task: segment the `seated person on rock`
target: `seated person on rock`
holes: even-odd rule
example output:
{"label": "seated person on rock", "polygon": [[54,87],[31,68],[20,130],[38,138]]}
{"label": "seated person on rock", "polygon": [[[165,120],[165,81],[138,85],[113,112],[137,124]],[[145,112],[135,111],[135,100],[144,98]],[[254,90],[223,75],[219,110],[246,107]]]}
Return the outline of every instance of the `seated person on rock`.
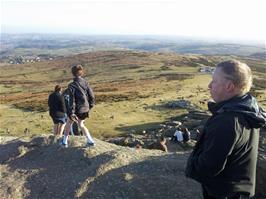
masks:
{"label": "seated person on rock", "polygon": [[182,129],[182,131],[179,127],[175,132],[171,139],[173,141],[184,142],[188,142],[190,139],[190,131],[186,128]]}

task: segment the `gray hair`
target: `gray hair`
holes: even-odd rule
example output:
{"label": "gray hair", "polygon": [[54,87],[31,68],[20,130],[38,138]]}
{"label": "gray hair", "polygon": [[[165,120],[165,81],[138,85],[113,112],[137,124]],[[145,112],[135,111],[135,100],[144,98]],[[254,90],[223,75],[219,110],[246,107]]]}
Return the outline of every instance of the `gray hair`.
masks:
{"label": "gray hair", "polygon": [[230,60],[221,62],[215,67],[220,68],[221,68],[224,74],[225,74],[225,78],[232,81],[234,85],[238,87],[240,89],[240,93],[238,94],[244,94],[250,91],[250,89],[252,85],[252,75],[250,67],[248,65],[237,60]]}

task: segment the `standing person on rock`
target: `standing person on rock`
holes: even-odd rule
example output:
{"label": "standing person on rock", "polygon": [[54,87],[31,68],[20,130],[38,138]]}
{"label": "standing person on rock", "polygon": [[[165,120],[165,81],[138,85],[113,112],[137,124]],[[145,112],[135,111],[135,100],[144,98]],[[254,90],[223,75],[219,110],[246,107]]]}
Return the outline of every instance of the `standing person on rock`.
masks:
{"label": "standing person on rock", "polygon": [[201,183],[203,191],[203,195],[204,199],[247,199],[251,197],[255,194],[255,187],[256,167],[258,151],[259,131],[261,127],[265,125],[266,121],[266,117],[265,113],[258,105],[256,100],[252,95],[248,93],[252,84],[252,76],[250,68],[244,63],[235,60],[223,61],[217,65],[209,85],[210,93],[214,101],[209,103],[208,107],[212,115],[206,123],[203,131],[200,135],[195,147],[188,160],[186,168],[186,176],[191,178]]}
{"label": "standing person on rock", "polygon": [[53,93],[50,94],[48,99],[49,113],[53,121],[54,125],[53,129],[55,137],[61,137],[63,133],[67,118],[65,102],[62,96],[62,88],[60,85],[56,85]]}
{"label": "standing person on rock", "polygon": [[68,146],[68,138],[71,127],[74,121],[77,122],[78,125],[82,132],[86,137],[86,141],[87,145],[85,146],[94,146],[94,141],[89,131],[85,125],[84,124],[85,119],[89,117],[89,112],[93,107],[95,103],[95,98],[92,90],[89,85],[87,81],[83,78],[82,77],[84,73],[83,67],[80,65],[76,65],[72,67],[71,71],[74,78],[73,77],[73,82],[71,82],[68,86],[69,101],[68,108],[68,118],[65,133],[61,144],[66,147]]}

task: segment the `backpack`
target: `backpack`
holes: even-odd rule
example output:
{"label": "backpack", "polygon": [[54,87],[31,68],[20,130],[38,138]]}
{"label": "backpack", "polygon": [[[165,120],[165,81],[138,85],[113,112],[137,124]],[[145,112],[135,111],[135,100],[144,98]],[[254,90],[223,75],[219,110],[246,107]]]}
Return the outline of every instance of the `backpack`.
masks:
{"label": "backpack", "polygon": [[71,110],[70,99],[70,91],[68,87],[67,89],[65,89],[62,95],[64,100],[67,112],[68,115],[71,114]]}
{"label": "backpack", "polygon": [[75,84],[77,87],[78,88],[76,92],[77,92],[77,96],[74,96],[80,100],[76,102],[76,108],[75,106],[76,112],[80,113],[84,113],[89,112],[90,106],[88,93],[87,92],[79,83],[75,82]]}

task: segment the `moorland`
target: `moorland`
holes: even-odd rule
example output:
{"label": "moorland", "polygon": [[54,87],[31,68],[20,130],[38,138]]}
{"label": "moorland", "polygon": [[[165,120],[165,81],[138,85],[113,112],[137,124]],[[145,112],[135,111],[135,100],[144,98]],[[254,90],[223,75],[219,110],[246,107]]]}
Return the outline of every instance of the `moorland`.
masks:
{"label": "moorland", "polygon": [[[171,117],[181,116],[188,111],[183,108],[168,108],[165,104],[179,100],[187,100],[200,109],[206,110],[206,102],[210,99],[207,86],[211,78],[211,72],[201,72],[200,69],[206,67],[213,67],[220,61],[230,59],[238,59],[248,64],[254,72],[254,84],[252,92],[264,108],[266,108],[266,72],[266,65],[264,53],[266,49],[261,46],[223,43],[207,43],[185,39],[176,41],[172,39],[164,40],[156,38],[122,37],[108,36],[88,37],[43,35],[4,35],[1,40],[0,89],[0,135],[23,135],[24,129],[29,128],[29,134],[44,134],[51,133],[52,123],[48,113],[47,99],[56,84],[60,84],[65,88],[71,80],[70,66],[74,64],[82,64],[86,69],[85,77],[89,82],[96,95],[96,107],[92,110],[90,118],[86,122],[92,133],[98,138],[113,136],[126,133],[137,133],[147,129],[154,128]],[[41,59],[37,61],[23,61],[19,63],[9,62],[17,57],[23,58],[31,56],[40,57],[45,54],[52,59]]]}

